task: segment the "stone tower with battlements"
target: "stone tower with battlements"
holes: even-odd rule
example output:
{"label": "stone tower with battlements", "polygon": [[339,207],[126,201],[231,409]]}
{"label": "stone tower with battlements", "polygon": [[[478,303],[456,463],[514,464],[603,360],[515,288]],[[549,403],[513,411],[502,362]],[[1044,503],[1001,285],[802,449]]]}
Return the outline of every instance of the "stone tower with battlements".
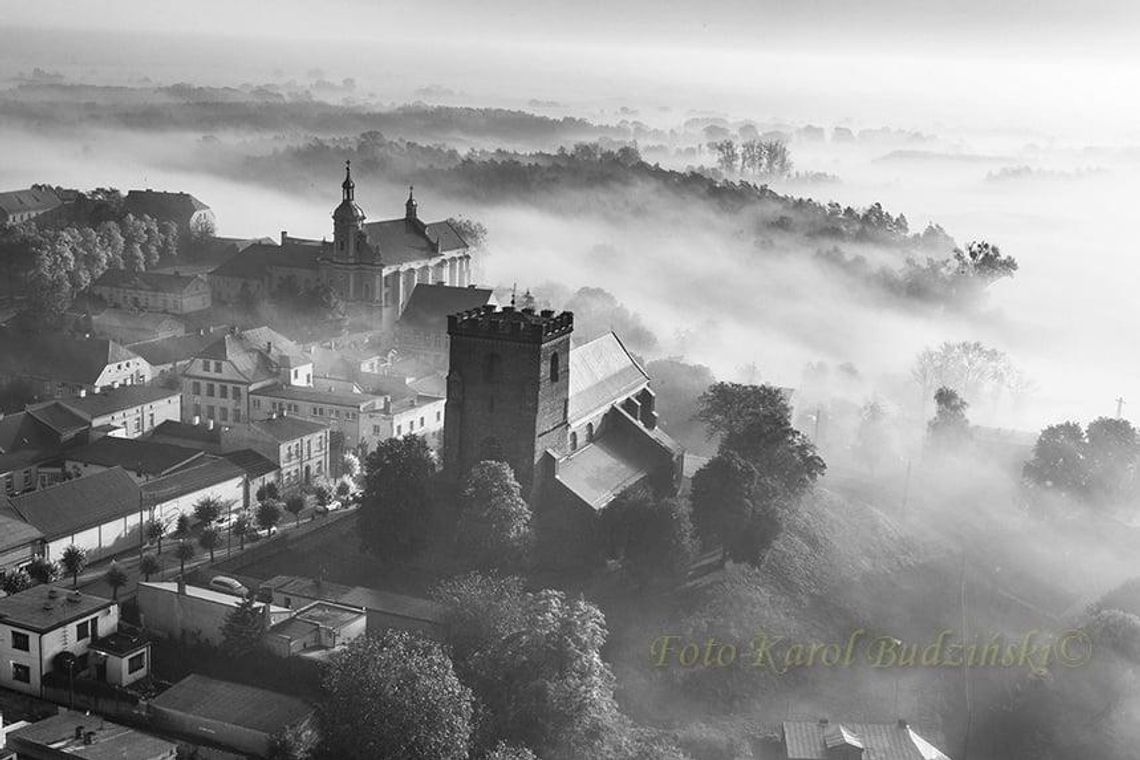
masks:
{"label": "stone tower with battlements", "polygon": [[461,481],[476,463],[489,459],[505,461],[511,465],[526,497],[533,502],[535,494],[535,465],[547,449],[560,452],[566,451],[568,436],[570,339],[573,329],[573,313],[488,306],[448,317],[450,356],[444,431],[444,469],[450,477]]}

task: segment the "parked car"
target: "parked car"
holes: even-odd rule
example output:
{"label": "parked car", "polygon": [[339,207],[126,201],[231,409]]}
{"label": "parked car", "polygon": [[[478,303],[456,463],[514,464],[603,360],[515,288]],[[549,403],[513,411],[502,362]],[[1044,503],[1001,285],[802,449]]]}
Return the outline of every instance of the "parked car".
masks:
{"label": "parked car", "polygon": [[227,530],[231,528],[238,518],[244,515],[249,516],[243,509],[233,509],[221,515],[215,522],[216,527],[222,530]]}
{"label": "parked car", "polygon": [[337,500],[331,500],[328,504],[324,505],[317,504],[315,508],[316,514],[321,515],[327,514],[329,512],[342,508],[343,505],[341,501]]}
{"label": "parked car", "polygon": [[245,597],[249,595],[249,589],[235,579],[225,576],[215,576],[209,581],[208,586],[210,589],[236,596]]}

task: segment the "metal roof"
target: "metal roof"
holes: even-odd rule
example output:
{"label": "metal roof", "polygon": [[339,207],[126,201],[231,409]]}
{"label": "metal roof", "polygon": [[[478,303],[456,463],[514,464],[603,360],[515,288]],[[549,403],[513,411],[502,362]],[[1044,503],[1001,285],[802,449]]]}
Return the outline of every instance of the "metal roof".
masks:
{"label": "metal roof", "polygon": [[569,419],[572,424],[638,391],[649,383],[648,376],[612,331],[587,343],[572,349],[569,358]]}

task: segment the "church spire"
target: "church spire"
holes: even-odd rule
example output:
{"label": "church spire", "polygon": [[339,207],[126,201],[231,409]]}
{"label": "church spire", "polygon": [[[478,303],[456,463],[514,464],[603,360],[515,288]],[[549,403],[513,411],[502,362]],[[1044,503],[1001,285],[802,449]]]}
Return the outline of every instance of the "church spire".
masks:
{"label": "church spire", "polygon": [[406,213],[406,220],[411,221],[417,219],[417,202],[414,198],[414,186],[409,186],[409,195],[405,205]]}
{"label": "church spire", "polygon": [[352,202],[354,199],[354,183],[351,177],[351,161],[346,159],[345,164],[346,174],[344,182],[342,183],[343,197],[344,201]]}

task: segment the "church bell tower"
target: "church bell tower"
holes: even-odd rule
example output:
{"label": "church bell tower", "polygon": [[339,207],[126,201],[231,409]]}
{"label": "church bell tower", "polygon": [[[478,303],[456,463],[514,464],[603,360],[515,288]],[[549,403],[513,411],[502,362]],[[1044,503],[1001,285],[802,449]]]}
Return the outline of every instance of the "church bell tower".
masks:
{"label": "church bell tower", "polygon": [[351,162],[346,160],[346,175],[342,187],[342,202],[333,212],[334,228],[334,242],[333,259],[339,261],[356,261],[358,257],[358,248],[362,245],[364,213],[354,200],[354,183],[351,176]]}

